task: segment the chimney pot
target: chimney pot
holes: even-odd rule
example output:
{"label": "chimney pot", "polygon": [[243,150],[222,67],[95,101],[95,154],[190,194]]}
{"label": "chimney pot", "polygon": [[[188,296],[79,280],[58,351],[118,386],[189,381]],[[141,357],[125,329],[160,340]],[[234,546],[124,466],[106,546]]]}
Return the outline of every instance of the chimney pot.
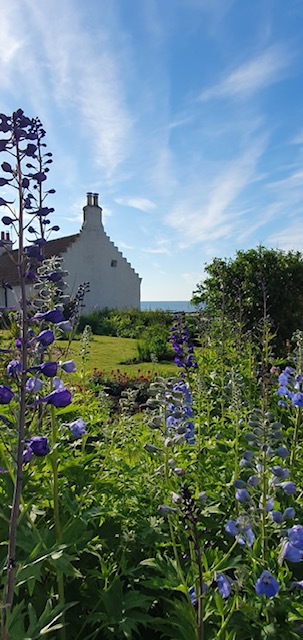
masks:
{"label": "chimney pot", "polygon": [[1,240],[5,240],[5,232],[3,231],[1,231]]}
{"label": "chimney pot", "polygon": [[98,206],[98,195],[99,195],[98,193],[94,193],[93,196],[93,204],[94,206]]}
{"label": "chimney pot", "polygon": [[92,205],[93,203],[92,199],[93,195],[92,192],[87,192],[87,205]]}
{"label": "chimney pot", "polygon": [[6,240],[9,241],[10,241],[10,235],[8,231],[6,234]]}

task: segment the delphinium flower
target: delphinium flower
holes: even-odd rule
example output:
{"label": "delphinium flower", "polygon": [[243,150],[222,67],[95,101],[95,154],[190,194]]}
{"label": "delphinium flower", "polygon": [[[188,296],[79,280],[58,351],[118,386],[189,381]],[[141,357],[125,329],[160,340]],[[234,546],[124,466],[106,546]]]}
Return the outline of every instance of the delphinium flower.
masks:
{"label": "delphinium flower", "polygon": [[40,458],[45,456],[49,453],[50,449],[47,437],[43,436],[34,436],[27,441],[27,445],[23,452],[23,464],[26,464],[30,462],[33,455],[34,455]]}
{"label": "delphinium flower", "polygon": [[270,598],[276,596],[279,590],[279,585],[277,581],[273,576],[268,570],[264,570],[261,575],[258,579],[255,586],[255,590],[258,597],[263,595]]}
{"label": "delphinium flower", "polygon": [[13,398],[14,397],[14,393],[10,388],[5,385],[0,385],[0,404],[9,404]]}
{"label": "delphinium flower", "polygon": [[[267,566],[269,546],[277,537],[276,548],[282,537],[282,547],[280,555],[280,561],[299,562],[303,559],[303,526],[297,525],[287,529],[288,522],[295,517],[295,509],[290,506],[282,507],[286,500],[296,492],[296,486],[290,477],[290,470],[284,465],[290,453],[280,442],[283,436],[281,423],[276,421],[273,413],[254,409],[248,421],[251,431],[245,435],[250,448],[245,451],[242,458],[246,462],[240,466],[242,476],[234,481],[235,493],[235,498],[241,506],[241,512],[237,519],[228,521],[225,526],[225,531],[234,538],[241,546],[252,547],[256,538],[260,533],[261,545],[261,561]],[[257,595],[263,595],[267,597],[273,597],[278,593],[279,587],[277,580],[268,570],[264,570],[256,582],[255,588]]]}
{"label": "delphinium flower", "polygon": [[[54,408],[66,407],[71,401],[71,392],[60,382],[56,381],[58,364],[51,355],[51,348],[57,332],[69,331],[72,323],[63,311],[70,300],[66,293],[67,283],[63,280],[67,274],[62,267],[62,259],[57,257],[43,262],[44,248],[48,231],[56,231],[60,228],[56,224],[49,229],[51,215],[55,209],[46,205],[46,200],[55,189],[44,190],[44,186],[53,155],[45,150],[45,132],[39,119],[31,119],[25,116],[22,110],[18,109],[10,117],[0,113],[0,129],[3,138],[0,142],[0,152],[5,154],[1,167],[4,176],[0,178],[0,187],[5,187],[5,195],[0,200],[0,206],[5,207],[7,213],[2,218],[3,225],[12,225],[17,236],[18,257],[15,262],[20,282],[20,311],[15,315],[20,332],[16,342],[16,355],[8,365],[6,373],[10,385],[0,384],[0,404],[8,404],[14,400],[14,409],[11,413],[16,416],[16,438],[12,438],[13,456],[16,461],[15,478],[15,491],[13,496],[9,529],[6,581],[4,592],[2,629],[6,638],[6,611],[12,609],[15,578],[16,536],[22,491],[22,465],[28,463],[33,456],[44,457],[50,452],[47,436],[43,435],[32,435],[25,430],[30,422],[30,431],[35,431],[35,419],[40,431],[45,413],[50,412],[53,427],[52,432],[56,433]],[[33,303],[27,300],[26,282],[30,282],[36,296]],[[57,454],[54,446],[52,453],[53,473],[58,474]],[[72,361],[62,362],[62,370],[68,373],[75,369]],[[12,197],[5,196],[8,190],[12,190]],[[84,426],[78,424],[78,434]],[[58,592],[63,593],[62,584]],[[20,410],[15,410],[17,402]],[[26,417],[30,413],[31,421]],[[24,238],[28,233],[31,238]]]}
{"label": "delphinium flower", "polygon": [[232,536],[237,539],[239,545],[244,546],[252,547],[255,539],[255,535],[252,529],[250,520],[248,516],[239,516],[236,521],[228,521],[225,526],[225,531]]}
{"label": "delphinium flower", "polygon": [[185,313],[175,314],[175,320],[171,330],[170,338],[170,342],[176,355],[174,361],[178,368],[182,368],[186,371],[192,370],[197,368],[197,364],[194,357],[194,347],[189,338],[189,331],[186,322]]}
{"label": "delphinium flower", "polygon": [[82,418],[78,418],[78,419],[70,423],[63,423],[62,426],[68,427],[75,439],[78,439],[82,437],[86,430],[86,424]]}

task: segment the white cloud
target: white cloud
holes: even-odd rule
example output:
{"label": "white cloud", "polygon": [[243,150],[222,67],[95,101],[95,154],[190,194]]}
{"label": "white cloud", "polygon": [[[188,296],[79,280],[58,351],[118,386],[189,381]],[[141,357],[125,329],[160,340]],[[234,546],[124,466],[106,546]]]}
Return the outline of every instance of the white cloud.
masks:
{"label": "white cloud", "polygon": [[170,244],[170,240],[168,240],[164,238],[160,238],[155,240],[155,247],[153,247],[145,249],[141,249],[142,253],[152,254],[156,254],[171,255]]}
{"label": "white cloud", "polygon": [[156,207],[156,204],[152,201],[146,198],[135,197],[131,198],[121,197],[123,198],[116,198],[115,201],[116,202],[121,205],[137,209],[144,212],[149,212],[153,211]]}
{"label": "white cloud", "polygon": [[238,200],[243,191],[256,179],[256,172],[257,162],[264,152],[266,143],[265,138],[259,137],[245,149],[239,157],[227,162],[218,172],[214,179],[208,182],[203,182],[191,189],[191,194],[177,203],[166,217],[166,223],[178,231],[181,238],[181,248],[201,242],[230,238],[241,231],[242,217],[241,211],[239,207]]}
{"label": "white cloud", "polygon": [[267,242],[276,247],[283,250],[294,250],[294,251],[298,250],[302,252],[303,244],[303,223],[301,219],[294,221],[291,225],[287,225],[284,229],[274,232],[268,237]]}
{"label": "white cloud", "polygon": [[219,83],[202,92],[199,99],[203,102],[213,98],[249,98],[255,93],[282,79],[283,73],[289,65],[292,57],[289,51],[283,46],[274,45],[266,50],[258,56],[240,65],[230,73]]}
{"label": "white cloud", "polygon": [[[30,0],[13,0],[1,8],[0,45],[0,61],[2,65],[2,84],[5,78],[16,91],[18,78],[30,101],[50,133],[52,118],[51,109],[58,108],[61,113],[62,127],[70,127],[70,111],[78,138],[85,137],[89,144],[92,161],[101,167],[109,178],[129,154],[132,144],[133,134],[132,130],[133,120],[126,102],[127,82],[121,71],[127,69],[127,50],[116,49],[110,34],[110,29],[115,27],[113,14],[106,24],[106,11],[103,12],[104,21],[98,25],[98,37],[91,37],[90,31],[84,28],[85,12],[76,9],[72,0],[61,0],[59,18],[57,0],[51,0],[41,3]],[[117,39],[121,45],[122,37],[120,41],[117,32]],[[121,58],[125,62],[121,66]]]}

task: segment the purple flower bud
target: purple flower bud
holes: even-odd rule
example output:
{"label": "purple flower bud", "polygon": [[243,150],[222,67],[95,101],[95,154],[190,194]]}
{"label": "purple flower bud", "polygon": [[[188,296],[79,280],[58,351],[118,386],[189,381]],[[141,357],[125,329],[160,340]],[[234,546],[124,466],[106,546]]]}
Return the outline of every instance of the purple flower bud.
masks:
{"label": "purple flower bud", "polygon": [[76,366],[73,360],[71,360],[60,364],[61,368],[66,372],[64,373],[68,373],[68,374],[76,372]]}
{"label": "purple flower bud", "polygon": [[231,583],[229,579],[223,574],[218,574],[216,578],[217,585],[219,594],[220,594],[223,599],[225,599],[230,596],[231,590]]}
{"label": "purple flower bud", "polygon": [[283,522],[283,516],[281,512],[275,510],[270,512],[270,515],[272,519],[275,523],[280,524]]}
{"label": "purple flower bud", "polygon": [[30,441],[29,446],[34,455],[38,457],[43,457],[47,455],[49,453],[50,449],[47,438],[43,436],[35,436],[30,439]]}
{"label": "purple flower bud", "polygon": [[225,526],[225,531],[231,535],[231,536],[236,537],[238,536],[239,532],[238,526],[237,526],[236,522],[232,521],[228,521]]}
{"label": "purple flower bud", "polygon": [[294,508],[293,507],[289,507],[287,508],[286,508],[283,514],[283,519],[293,519],[295,517],[296,513]]}
{"label": "purple flower bud", "polygon": [[38,371],[40,372],[47,377],[52,377],[56,376],[58,368],[58,363],[49,361],[37,366],[32,367],[27,371]]}
{"label": "purple flower bud", "polygon": [[292,402],[294,406],[299,407],[297,408],[303,407],[303,393],[299,392],[292,396]]}
{"label": "purple flower bud", "polygon": [[296,548],[303,550],[303,526],[299,525],[294,525],[292,528],[288,529],[288,539],[290,543],[291,544]]}
{"label": "purple flower bud", "polygon": [[282,563],[284,559],[289,561],[290,562],[296,563],[301,562],[303,554],[302,550],[295,547],[290,543],[286,540],[283,544],[281,552],[279,559],[279,562]]}
{"label": "purple flower bud", "polygon": [[10,388],[4,385],[0,385],[0,404],[9,404],[12,399],[14,396],[14,394]]}
{"label": "purple flower bud", "polygon": [[286,447],[281,446],[276,449],[274,453],[279,457],[282,459],[284,459],[289,456],[289,452]]}
{"label": "purple flower bud", "polygon": [[7,373],[10,377],[14,378],[18,378],[19,372],[20,374],[22,370],[22,366],[21,361],[17,360],[13,360],[11,361],[10,361],[7,367]]}
{"label": "purple flower bud", "polygon": [[278,594],[279,588],[279,584],[269,571],[263,571],[261,575],[257,581],[255,587],[256,594],[259,596],[265,595],[267,597],[273,597]]}
{"label": "purple flower bud", "polygon": [[73,422],[68,425],[71,432],[73,436],[77,439],[81,438],[81,436],[85,433],[86,429],[86,425],[82,418],[78,418],[77,420]]}
{"label": "purple flower bud", "polygon": [[233,484],[234,484],[234,487],[238,489],[243,488],[245,488],[247,483],[244,481],[240,479],[236,479],[238,480],[235,480]]}
{"label": "purple flower bud", "polygon": [[54,324],[57,324],[64,321],[65,320],[62,311],[59,309],[54,309],[48,311],[44,313],[40,312],[37,312],[33,318],[33,320],[50,322]]}
{"label": "purple flower bud", "polygon": [[40,392],[43,386],[43,382],[38,378],[37,378],[32,377],[28,379],[26,383],[26,391],[30,393]]}
{"label": "purple flower bud", "polygon": [[41,332],[40,332],[38,336],[36,337],[36,341],[45,347],[50,346],[54,341],[54,335],[53,331],[49,330],[45,330]]}
{"label": "purple flower bud", "polygon": [[273,468],[272,466],[272,471],[275,476],[280,479],[288,478],[289,476],[289,472],[288,470],[283,468],[280,466],[274,466]]}
{"label": "purple flower bud", "polygon": [[[267,501],[265,509],[267,513],[271,511],[272,511],[274,504],[274,500],[275,499],[271,498]],[[260,506],[262,506],[261,504]],[[261,499],[262,501],[262,498]]]}
{"label": "purple flower bud", "polygon": [[235,496],[236,500],[242,504],[246,502],[251,500],[251,499],[250,495],[246,489],[237,489]]}
{"label": "purple flower bud", "polygon": [[258,477],[253,475],[248,478],[247,483],[248,485],[254,487],[258,486],[258,485],[260,481]]}
{"label": "purple flower bud", "polygon": [[160,505],[157,510],[160,515],[167,515],[171,513],[177,512],[178,510],[174,508],[166,506],[167,505]]}
{"label": "purple flower bud", "polygon": [[33,453],[33,452],[29,445],[26,449],[24,449],[22,457],[22,464],[28,464],[31,460]]}
{"label": "purple flower bud", "polygon": [[72,331],[72,327],[73,328],[70,322],[71,321],[64,321],[55,325],[58,329],[64,332],[68,332]]}
{"label": "purple flower bud", "polygon": [[56,390],[51,393],[43,399],[43,402],[46,402],[57,408],[62,408],[67,406],[71,403],[72,397],[71,393],[65,388],[57,390]]}
{"label": "purple flower bud", "polygon": [[290,482],[285,482],[281,483],[281,487],[283,488],[284,493],[288,495],[292,495],[296,493],[296,485],[292,482],[288,481]]}

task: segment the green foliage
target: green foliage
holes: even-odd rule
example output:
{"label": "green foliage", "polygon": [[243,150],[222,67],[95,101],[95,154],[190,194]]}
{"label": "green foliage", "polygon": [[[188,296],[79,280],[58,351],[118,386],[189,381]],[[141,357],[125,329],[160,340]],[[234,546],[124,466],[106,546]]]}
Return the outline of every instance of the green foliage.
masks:
{"label": "green foliage", "polygon": [[103,335],[136,339],[141,337],[142,333],[147,329],[152,329],[156,330],[160,326],[162,330],[166,329],[167,333],[173,321],[173,313],[166,311],[142,311],[131,309],[122,311],[112,310],[106,309],[97,309],[85,315],[81,316],[78,331],[81,333],[86,325],[90,325],[95,335]]}
{"label": "green foliage", "polygon": [[297,252],[268,249],[260,245],[258,248],[245,251],[238,251],[234,259],[221,259],[215,258],[212,263],[206,266],[207,278],[199,284],[193,295],[193,300],[195,304],[203,303],[209,313],[218,315],[223,312],[229,320],[242,324],[244,331],[256,332],[259,322],[268,314],[270,318],[274,329],[277,335],[276,342],[279,349],[283,349],[295,330],[303,327],[303,258],[301,253]]}
{"label": "green foliage", "polygon": [[165,360],[172,360],[174,356],[174,353],[168,341],[169,336],[169,332],[160,325],[154,325],[144,331],[139,342],[137,344],[138,358],[140,362],[157,362]]}

